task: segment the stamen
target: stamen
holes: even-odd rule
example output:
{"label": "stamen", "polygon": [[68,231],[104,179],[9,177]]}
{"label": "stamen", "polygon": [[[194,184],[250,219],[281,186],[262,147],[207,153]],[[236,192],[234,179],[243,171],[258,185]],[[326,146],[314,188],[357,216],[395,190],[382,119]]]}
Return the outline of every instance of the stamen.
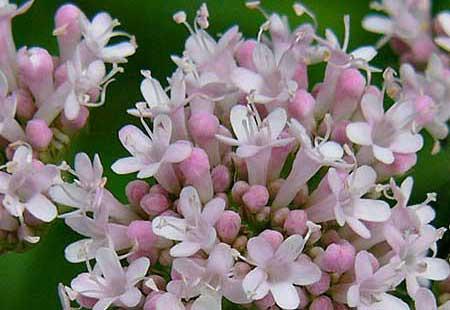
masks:
{"label": "stamen", "polygon": [[347,50],[350,38],[350,17],[349,15],[345,15],[344,18],[344,41],[342,46],[342,50],[345,52]]}
{"label": "stamen", "polygon": [[314,26],[314,28],[318,29],[318,23],[315,14],[311,11],[304,5],[297,2],[298,3],[294,3],[293,8],[294,11],[296,15],[300,17],[301,16],[305,14],[309,17],[310,17],[313,22]]}

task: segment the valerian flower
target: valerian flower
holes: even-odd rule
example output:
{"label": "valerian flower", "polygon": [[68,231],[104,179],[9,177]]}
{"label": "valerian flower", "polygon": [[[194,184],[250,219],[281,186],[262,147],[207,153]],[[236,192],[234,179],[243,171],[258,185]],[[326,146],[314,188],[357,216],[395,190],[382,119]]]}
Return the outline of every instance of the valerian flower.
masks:
{"label": "valerian flower", "polygon": [[296,309],[300,302],[299,297],[294,285],[308,285],[319,281],[321,274],[320,269],[314,264],[306,260],[296,260],[303,250],[305,243],[304,239],[299,235],[292,235],[282,242],[276,250],[262,237],[255,237],[249,240],[247,247],[249,258],[252,263],[256,265],[256,268],[249,272],[245,277],[243,283],[243,287],[248,297],[254,300],[258,300],[264,297],[270,292],[273,296],[277,305],[284,309]]}
{"label": "valerian flower", "polygon": [[72,280],[71,287],[73,291],[83,296],[93,298],[98,300],[92,309],[97,310],[106,310],[112,305],[123,307],[137,307],[142,298],[142,292],[135,286],[144,279],[150,266],[150,259],[143,257],[134,261],[124,270],[117,255],[114,251],[108,248],[99,248],[95,257],[97,263],[92,271],[88,273],[82,273]]}
{"label": "valerian flower", "polygon": [[213,249],[217,239],[217,235],[214,226],[225,209],[225,201],[221,198],[215,198],[211,200],[202,208],[198,193],[194,187],[184,187],[180,194],[179,206],[184,219],[171,216],[161,216],[157,217],[152,221],[153,233],[171,240],[182,241],[171,248],[170,254],[175,257],[185,257],[190,256],[201,250],[209,252]]}

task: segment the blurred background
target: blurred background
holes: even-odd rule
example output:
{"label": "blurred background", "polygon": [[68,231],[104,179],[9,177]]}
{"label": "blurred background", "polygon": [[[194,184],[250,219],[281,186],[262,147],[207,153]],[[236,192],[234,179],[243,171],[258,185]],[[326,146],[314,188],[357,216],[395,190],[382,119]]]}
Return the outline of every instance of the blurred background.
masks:
{"label": "blurred background", "polygon": [[[119,127],[136,120],[126,114],[126,110],[142,99],[139,91],[140,69],[150,69],[155,77],[163,82],[175,68],[168,56],[182,52],[187,33],[183,27],[175,24],[172,20],[173,12],[183,9],[191,19],[202,2],[207,2],[211,17],[210,34],[220,33],[237,23],[246,37],[255,36],[263,19],[257,12],[246,9],[243,0],[217,0],[205,1],[183,0],[79,0],[74,2],[90,17],[103,9],[122,22],[120,29],[136,36],[139,47],[136,53],[125,67],[126,71],[108,89],[106,106],[91,110],[90,126],[76,140],[71,151],[66,158],[71,163],[76,152],[83,151],[92,155],[99,152],[105,167],[109,189],[123,200],[125,184],[134,176],[116,176],[108,169],[114,160],[127,155],[117,138]],[[23,254],[12,253],[0,257],[0,309],[16,310],[29,309],[60,309],[56,286],[60,281],[68,285],[74,276],[85,268],[84,264],[74,265],[66,262],[63,255],[65,245],[79,238],[59,221],[50,228],[47,235],[35,248]],[[434,204],[438,214],[436,226],[448,226],[450,222],[450,150],[447,139],[439,155],[431,156],[431,138],[426,135],[426,144],[419,157],[419,162],[411,173],[416,178],[412,202],[424,201],[427,192],[438,192],[438,202]],[[374,43],[378,37],[362,30],[359,22],[369,11],[369,0],[319,1],[303,1],[316,15],[320,25],[321,35],[326,27],[332,28],[341,38],[343,31],[342,17],[346,14],[351,14],[351,33],[350,50],[361,45]],[[17,46],[43,46],[53,53],[57,52],[56,41],[52,35],[54,14],[57,8],[67,1],[45,0],[36,0],[29,12],[14,19],[14,33]],[[263,0],[265,9],[288,15],[293,26],[308,19],[295,17],[291,8],[292,0]],[[375,65],[382,67],[391,66],[398,69],[396,58],[386,46],[376,58]],[[433,3],[433,11],[450,8],[450,0],[440,0]],[[441,245],[440,256],[447,256],[449,251],[449,239],[448,235]],[[323,72],[315,69],[311,76],[312,82],[321,81]]]}

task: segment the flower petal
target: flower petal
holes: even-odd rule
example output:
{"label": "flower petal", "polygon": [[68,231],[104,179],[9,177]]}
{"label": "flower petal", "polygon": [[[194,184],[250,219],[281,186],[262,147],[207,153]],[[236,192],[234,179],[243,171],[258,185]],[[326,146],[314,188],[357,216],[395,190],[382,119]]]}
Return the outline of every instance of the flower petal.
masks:
{"label": "flower petal", "polygon": [[182,241],[182,242],[177,244],[170,249],[170,255],[174,257],[186,257],[190,256],[194,254],[198,251],[200,250],[201,246],[200,244],[196,242],[186,241]]}
{"label": "flower petal", "polygon": [[422,260],[426,263],[426,270],[418,275],[421,277],[435,281],[441,281],[445,279],[449,276],[450,272],[450,267],[448,263],[448,262],[443,259],[437,258],[427,257]]}
{"label": "flower petal", "polygon": [[272,294],[277,305],[283,309],[297,309],[298,305],[299,305],[300,301],[297,291],[292,284],[283,282],[273,283],[270,286],[270,290]]}
{"label": "flower petal", "polygon": [[119,299],[126,307],[130,307],[130,308],[134,307],[138,305],[142,297],[142,293],[139,289],[135,287],[130,287],[132,288],[127,289],[125,293],[122,294],[119,298]]}
{"label": "flower petal", "polygon": [[57,217],[57,209],[55,205],[48,199],[43,195],[39,194],[36,195],[30,200],[26,203],[26,209],[36,218],[45,222],[50,222]]}
{"label": "flower petal", "polygon": [[391,164],[394,162],[395,158],[393,152],[389,149],[384,147],[376,146],[378,145],[373,145],[372,149],[373,151],[374,157],[381,162],[387,164]]}
{"label": "flower petal", "polygon": [[393,30],[393,24],[391,20],[387,17],[379,15],[372,15],[365,17],[362,21],[362,26],[365,30],[376,33],[383,34],[390,34]]}
{"label": "flower petal", "polygon": [[257,267],[248,273],[245,277],[242,283],[243,288],[248,297],[253,300],[257,300],[261,299],[266,296],[269,292],[269,286],[267,282],[268,274],[262,269]]}
{"label": "flower petal", "polygon": [[159,216],[152,220],[152,229],[155,234],[171,240],[181,241],[185,239],[186,229],[187,224],[185,219],[182,219],[170,216]]}
{"label": "flower petal", "polygon": [[322,272],[317,265],[311,262],[304,260],[299,260],[293,264],[292,277],[293,275],[293,284],[304,286],[305,285],[310,285],[319,281],[321,277]]}
{"label": "flower petal", "polygon": [[347,125],[346,130],[347,137],[354,143],[361,145],[370,145],[372,144],[372,140],[371,136],[372,134],[372,130],[371,126],[367,123],[363,122],[355,122]]}
{"label": "flower petal", "polygon": [[391,213],[390,206],[386,202],[381,200],[367,199],[358,199],[354,204],[354,216],[359,219],[367,221],[376,222],[383,222],[387,221],[390,217]]}
{"label": "flower petal", "polygon": [[264,265],[266,261],[267,261],[273,257],[274,253],[274,252],[273,248],[270,243],[265,240],[264,238],[260,237],[253,237],[248,241],[247,246],[248,253],[251,260],[252,260],[259,265]]}
{"label": "flower petal", "polygon": [[225,208],[226,203],[225,202],[222,198],[215,198],[211,200],[205,205],[201,214],[201,217],[208,223],[212,226],[216,225],[215,224],[219,219],[223,212]]}
{"label": "flower petal", "polygon": [[125,157],[127,158],[122,158],[113,163],[111,167],[112,170],[117,174],[127,174],[136,172],[142,169],[143,167],[143,163],[138,160],[134,157]]}
{"label": "flower petal", "polygon": [[423,146],[423,137],[419,134],[413,134],[408,132],[404,132],[396,136],[393,142],[391,143],[390,148],[393,152],[405,154],[412,153],[414,153],[420,150]]}
{"label": "flower petal", "polygon": [[304,247],[305,243],[304,238],[300,235],[291,235],[281,243],[276,252],[275,255],[276,258],[283,262],[289,263],[295,261],[302,251]]}

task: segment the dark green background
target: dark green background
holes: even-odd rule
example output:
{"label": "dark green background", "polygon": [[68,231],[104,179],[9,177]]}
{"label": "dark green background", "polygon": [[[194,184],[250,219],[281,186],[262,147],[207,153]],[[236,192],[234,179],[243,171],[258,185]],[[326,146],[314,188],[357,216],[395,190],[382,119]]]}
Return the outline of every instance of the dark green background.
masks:
{"label": "dark green background", "polygon": [[[126,70],[108,90],[107,103],[104,107],[91,111],[90,126],[78,139],[68,157],[70,162],[76,152],[84,151],[90,154],[99,153],[106,168],[106,174],[109,178],[108,187],[123,199],[123,187],[132,177],[117,177],[108,168],[114,160],[126,155],[117,138],[117,132],[121,126],[134,120],[124,112],[140,99],[139,84],[142,78],[138,72],[142,69],[151,69],[154,76],[162,80],[171,73],[175,67],[168,57],[172,54],[180,54],[187,34],[184,28],[172,22],[172,14],[178,10],[185,9],[191,18],[202,1],[159,0],[81,0],[74,2],[90,17],[97,12],[105,10],[122,22],[122,29],[137,36],[139,47],[137,53],[126,66]],[[49,233],[37,247],[24,254],[10,254],[0,257],[0,309],[16,310],[27,309],[60,309],[55,288],[58,282],[70,283],[71,278],[84,269],[84,265],[71,265],[64,260],[63,251],[65,245],[78,238],[60,222],[52,226]],[[447,146],[438,156],[430,156],[430,140],[427,136],[427,143],[413,172],[416,177],[413,201],[418,202],[424,199],[427,192],[434,191],[438,193],[438,224],[448,226],[450,219],[450,152]],[[351,49],[363,44],[375,43],[377,36],[364,32],[360,26],[360,19],[369,12],[368,1],[357,0],[333,1],[328,0],[314,1],[304,1],[316,14],[321,26],[321,32],[326,27],[332,28],[341,36],[343,31],[342,18],[343,14],[351,14]],[[53,27],[53,15],[57,7],[66,1],[37,0],[28,13],[15,19],[14,29],[17,46],[43,46],[55,52],[57,43],[51,35]],[[263,20],[259,14],[244,7],[244,0],[207,1],[211,16],[211,33],[223,32],[229,26],[239,24],[246,37],[254,36]],[[263,1],[265,8],[291,16],[291,24],[306,20],[295,18],[291,9],[292,1],[270,0]],[[377,63],[397,67],[396,59],[387,48],[377,58]],[[450,7],[450,0],[434,2],[434,10]],[[319,81],[322,77],[319,70],[314,70],[312,81]],[[441,255],[446,256],[449,250],[447,237],[447,244],[441,248]]]}

